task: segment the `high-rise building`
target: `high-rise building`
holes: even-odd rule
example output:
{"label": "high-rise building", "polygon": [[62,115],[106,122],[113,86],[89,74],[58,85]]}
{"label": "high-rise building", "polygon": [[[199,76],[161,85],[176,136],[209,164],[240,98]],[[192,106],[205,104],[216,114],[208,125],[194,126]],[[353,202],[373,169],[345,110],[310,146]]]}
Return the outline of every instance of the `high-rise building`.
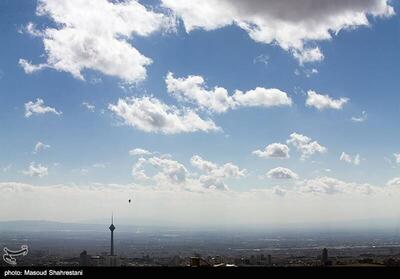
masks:
{"label": "high-rise building", "polygon": [[323,265],[327,265],[329,264],[328,251],[325,247],[322,251],[321,261]]}
{"label": "high-rise building", "polygon": [[272,265],[272,257],[269,253],[267,256],[267,265]]}
{"label": "high-rise building", "polygon": [[80,258],[79,260],[80,266],[90,266],[90,255],[88,255],[86,250],[84,250],[84,251],[80,253]]}

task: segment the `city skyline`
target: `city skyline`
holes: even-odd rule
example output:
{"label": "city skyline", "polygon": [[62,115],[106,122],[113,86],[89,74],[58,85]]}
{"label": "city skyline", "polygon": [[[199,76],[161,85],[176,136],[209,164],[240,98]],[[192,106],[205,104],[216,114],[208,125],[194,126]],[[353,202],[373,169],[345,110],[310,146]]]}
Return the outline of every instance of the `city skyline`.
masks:
{"label": "city skyline", "polygon": [[170,0],[127,1],[87,0],[60,1],[52,0],[19,1],[0,2],[0,30],[5,43],[0,46],[0,127],[2,133],[0,155],[0,192],[4,200],[1,204],[0,220],[50,220],[64,222],[81,222],[100,219],[112,212],[128,223],[207,225],[230,225],[317,224],[323,222],[334,225],[355,220],[397,220],[400,215],[400,154],[398,120],[400,101],[398,76],[400,72],[400,31],[399,2],[394,0],[323,1],[317,5],[318,0],[284,1],[245,1],[223,0],[192,1]]}

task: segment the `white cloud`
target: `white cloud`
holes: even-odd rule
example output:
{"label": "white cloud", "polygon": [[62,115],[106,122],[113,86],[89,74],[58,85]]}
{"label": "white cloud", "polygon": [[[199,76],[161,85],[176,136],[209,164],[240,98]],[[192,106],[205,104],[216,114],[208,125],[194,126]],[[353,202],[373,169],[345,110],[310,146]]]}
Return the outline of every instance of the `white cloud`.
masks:
{"label": "white cloud", "polygon": [[129,151],[129,155],[134,156],[151,156],[153,153],[147,150],[139,148],[135,148],[137,149],[133,149]]}
{"label": "white cloud", "polygon": [[161,189],[178,189],[199,192],[218,190],[227,190],[230,188],[225,183],[225,179],[245,177],[246,171],[231,163],[227,163],[221,166],[215,163],[205,160],[197,155],[192,156],[190,161],[192,166],[199,170],[202,173],[191,172],[181,163],[173,159],[168,155],[154,155],[148,158],[140,157],[134,165],[132,169],[132,174],[136,180],[149,183]]}
{"label": "white cloud", "polygon": [[355,165],[359,165],[361,161],[360,155],[358,153],[354,158],[353,162]]}
{"label": "white cloud", "polygon": [[87,102],[83,102],[82,104],[85,108],[91,112],[94,112],[95,110],[95,105],[91,104]]}
{"label": "white cloud", "polygon": [[313,179],[306,180],[299,183],[299,192],[322,194],[326,194],[330,195],[335,194],[341,194],[345,193],[352,194],[357,193],[366,194],[370,194],[374,192],[378,192],[380,190],[376,187],[368,184],[362,184],[345,182],[335,178],[327,177],[321,177]]}
{"label": "white cloud", "polygon": [[[179,224],[187,228],[193,225],[199,226],[216,225],[256,225],[270,228],[285,225],[296,224],[293,229],[302,223],[317,225],[328,220],[332,226],[342,227],[340,221],[398,219],[399,201],[400,193],[398,185],[377,187],[372,185],[341,181],[334,178],[316,178],[311,180],[295,182],[295,186],[278,186],[259,189],[219,191],[204,188],[202,192],[192,191],[180,187],[161,189],[156,183],[142,184],[131,183],[127,184],[103,184],[99,183],[42,185],[38,183],[34,185],[15,182],[0,182],[0,194],[2,201],[0,205],[0,219],[22,220],[37,220],[40,215],[42,219],[66,222],[81,222],[105,218],[113,210],[118,212],[120,222],[125,219],[131,224],[146,225],[160,224],[164,225]],[[127,197],[135,197],[135,210],[122,201],[127,201]],[[371,222],[371,229],[377,222]],[[71,207],[71,200],[76,202]],[[394,230],[396,222],[392,222]],[[22,211],[21,204],[25,205]],[[284,198],[281,192],[285,192]]]}
{"label": "white cloud", "polygon": [[117,77],[129,83],[139,82],[146,78],[146,67],[153,61],[139,52],[130,42],[136,36],[148,36],[157,31],[174,29],[174,20],[170,17],[147,9],[136,0],[117,1],[99,0],[71,0],[67,1],[51,0],[38,0],[37,15],[49,17],[54,22],[56,27],[48,27],[36,34],[42,38],[47,58],[46,67],[50,67],[60,71],[71,73],[74,77],[84,80],[83,71],[87,69],[98,71],[104,74]]}
{"label": "white cloud", "polygon": [[314,48],[300,50],[293,50],[293,55],[299,62],[302,66],[305,63],[315,62],[322,61],[324,58],[324,56],[318,46]]}
{"label": "white cloud", "polygon": [[268,178],[279,179],[297,179],[299,178],[298,174],[287,168],[279,167],[278,167],[268,171],[266,175]]}
{"label": "white cloud", "polygon": [[266,146],[265,150],[256,150],[252,152],[255,155],[262,158],[278,158],[285,159],[290,157],[289,152],[290,150],[288,146],[284,144],[278,143],[274,143],[267,146]]}
{"label": "white cloud", "polygon": [[258,87],[256,89],[248,91],[244,93],[241,91],[237,90],[233,96],[233,99],[237,102],[239,106],[255,107],[256,106],[266,107],[281,106],[292,106],[292,101],[288,94],[278,89],[273,88],[269,89]]}
{"label": "white cloud", "polygon": [[353,117],[350,119],[354,122],[359,123],[365,122],[368,118],[368,116],[366,112],[367,111],[362,111],[362,115],[359,117]]}
{"label": "white cloud", "polygon": [[400,187],[400,177],[395,177],[397,178],[394,178],[390,180],[387,182],[387,186],[391,187],[398,188]]}
{"label": "white cloud", "polygon": [[201,157],[197,155],[193,155],[191,159],[191,164],[198,169],[208,174],[221,178],[239,177],[243,177],[246,175],[247,171],[244,169],[240,169],[239,167],[232,163],[227,163],[221,166],[220,166],[215,163],[205,160]]}
{"label": "white cloud", "polygon": [[230,109],[234,109],[240,107],[253,107],[257,106],[261,107],[284,106],[292,106],[292,99],[286,93],[276,89],[267,89],[259,87],[253,90],[248,91],[244,93],[238,90],[231,96],[225,88],[221,87],[215,87],[211,90],[207,88],[203,77],[199,76],[189,76],[186,78],[175,78],[172,72],[168,73],[165,81],[167,85],[167,90],[171,95],[175,97],[180,101],[184,101],[193,103],[200,107],[201,109],[219,113],[223,113]]}
{"label": "white cloud", "polygon": [[395,158],[395,162],[398,164],[400,164],[400,153],[395,153],[393,154]]}
{"label": "white cloud", "polygon": [[29,167],[28,170],[22,172],[26,175],[28,175],[32,177],[37,177],[41,178],[47,176],[48,174],[48,167],[43,166],[40,164],[36,164],[33,162],[32,162]]}
{"label": "white cloud", "polygon": [[166,77],[165,81],[167,85],[167,91],[173,96],[183,101],[188,101],[194,103],[203,109],[207,109],[219,113],[224,112],[231,108],[235,106],[234,100],[229,96],[228,91],[224,88],[220,87],[216,87],[212,90],[208,90],[205,86],[203,77],[199,76],[188,76],[186,79],[182,78],[174,78],[173,73],[169,72]]}
{"label": "white cloud", "polygon": [[340,157],[340,161],[343,161],[350,164],[359,165],[361,163],[361,159],[359,154],[355,155],[354,157],[344,152],[343,151]]}
{"label": "white cloud", "polygon": [[39,152],[50,148],[52,146],[43,143],[39,141],[35,146],[33,153],[35,154],[39,153]]}
{"label": "white cloud", "polygon": [[330,1],[312,0],[258,0],[250,1],[228,0],[162,0],[163,5],[171,9],[182,19],[187,32],[197,29],[212,30],[231,25],[236,25],[245,30],[254,41],[269,44],[277,44],[283,49],[292,53],[301,63],[319,61],[323,59],[323,55],[314,42],[331,40],[333,36],[343,30],[351,30],[361,26],[369,26],[368,15],[379,17],[388,17],[394,15],[394,10],[387,0],[355,0],[351,1],[345,0]]}
{"label": "white cloud", "polygon": [[145,181],[149,179],[145,172],[144,167],[147,162],[148,161],[144,158],[139,158],[132,168],[132,176],[136,179],[140,181]]}
{"label": "white cloud", "polygon": [[37,100],[36,98],[36,102],[30,101],[29,102],[24,104],[25,108],[25,117],[29,118],[30,117],[35,114],[41,114],[52,113],[57,115],[61,115],[63,113],[59,111],[58,111],[54,108],[47,106],[44,105],[44,101],[42,99],[38,98]]}
{"label": "white cloud", "polygon": [[321,145],[316,141],[312,141],[312,139],[306,136],[296,133],[292,133],[289,140],[287,140],[287,143],[292,145],[297,148],[297,149],[302,155],[301,154],[301,159],[305,159],[316,153],[325,153],[327,152],[327,148]]}
{"label": "white cloud", "polygon": [[204,120],[195,112],[189,109],[177,109],[176,107],[170,106],[161,102],[156,98],[144,96],[146,97],[119,99],[117,105],[110,104],[109,109],[122,119],[126,125],[132,126],[142,131],[150,133],[174,134],[181,133],[186,133],[200,131],[205,132],[218,131],[221,129],[216,126],[214,122],[210,119]]}
{"label": "white cloud", "polygon": [[148,159],[147,162],[154,167],[155,167],[161,171],[156,176],[160,182],[161,179],[161,181],[165,180],[165,178],[169,181],[173,183],[178,183],[178,184],[186,182],[189,173],[188,172],[184,165],[174,160],[167,158],[157,157],[155,156]]}
{"label": "white cloud", "polygon": [[[169,186],[173,189],[176,189],[176,185],[182,189],[185,189],[186,185],[190,182],[189,178],[190,174],[184,165],[177,161],[172,159],[167,156],[162,155],[160,156],[153,156],[148,158],[140,157],[134,165],[132,169],[132,174],[135,179],[139,181],[143,181],[147,182],[152,181],[156,186],[161,188],[165,188]],[[154,174],[154,170],[156,171]],[[146,174],[151,173],[153,174]]]}
{"label": "white cloud", "polygon": [[347,98],[333,99],[327,95],[323,95],[319,94],[314,91],[310,90],[307,94],[308,96],[306,102],[306,106],[313,107],[317,108],[318,110],[331,109],[341,110],[342,109],[344,104],[345,104],[350,100]]}
{"label": "white cloud", "polygon": [[191,164],[198,169],[205,173],[198,178],[202,186],[207,189],[227,190],[230,188],[224,183],[224,179],[244,177],[248,170],[241,169],[237,166],[231,163],[227,163],[221,166],[209,161],[205,160],[201,157],[195,154],[191,159]]}
{"label": "white cloud", "polygon": [[28,61],[24,59],[19,59],[19,64],[23,69],[26,74],[31,74],[42,70],[46,68],[48,66],[45,64],[41,64],[35,65]]}
{"label": "white cloud", "polygon": [[37,29],[37,27],[34,23],[30,22],[23,27],[18,30],[19,33],[22,34],[26,33],[32,36],[33,37],[39,37],[43,36],[43,32]]}

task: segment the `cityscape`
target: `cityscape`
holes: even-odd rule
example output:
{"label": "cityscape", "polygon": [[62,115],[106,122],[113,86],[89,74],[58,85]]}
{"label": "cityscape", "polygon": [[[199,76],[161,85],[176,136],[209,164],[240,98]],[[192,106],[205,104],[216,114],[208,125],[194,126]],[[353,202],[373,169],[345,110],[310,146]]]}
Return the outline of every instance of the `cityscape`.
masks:
{"label": "cityscape", "polygon": [[63,276],[85,276],[88,271],[104,276],[141,269],[177,270],[234,270],[239,273],[253,268],[263,270],[329,270],[371,269],[390,270],[400,267],[400,0],[0,0],[0,276]]}
{"label": "cityscape", "polygon": [[[2,245],[9,244],[16,248],[22,243],[30,247],[28,255],[17,258],[18,266],[55,267],[116,267],[120,266],[133,267],[321,267],[396,267],[400,265],[400,238],[398,232],[378,231],[347,231],[326,233],[321,231],[285,231],[281,232],[241,231],[237,232],[217,230],[204,231],[188,230],[180,228],[140,228],[122,225],[122,233],[112,219],[110,226],[103,225],[61,224],[46,222],[38,222],[34,225],[37,230],[15,231],[22,226],[32,228],[32,223],[11,223],[4,224],[7,229],[0,232]],[[47,227],[49,232],[40,231]],[[3,261],[2,266],[7,266]]]}

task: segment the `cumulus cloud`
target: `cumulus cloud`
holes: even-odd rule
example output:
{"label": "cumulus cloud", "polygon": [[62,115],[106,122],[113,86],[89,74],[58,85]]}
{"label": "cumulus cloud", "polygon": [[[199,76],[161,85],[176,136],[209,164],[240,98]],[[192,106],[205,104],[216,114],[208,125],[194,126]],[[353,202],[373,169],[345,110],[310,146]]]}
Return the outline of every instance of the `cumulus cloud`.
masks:
{"label": "cumulus cloud", "polygon": [[312,141],[312,139],[306,136],[296,133],[292,133],[289,140],[287,140],[287,143],[293,145],[301,154],[301,159],[303,160],[307,158],[316,153],[325,153],[327,152],[327,148],[321,145],[316,141]]}
{"label": "cumulus cloud", "polygon": [[33,162],[32,162],[29,167],[28,170],[22,172],[26,175],[28,175],[32,177],[37,177],[41,178],[47,176],[48,174],[48,167],[43,166],[40,164],[36,164]]}
{"label": "cumulus cloud", "polygon": [[226,89],[222,87],[215,87],[212,89],[208,89],[202,76],[189,76],[185,78],[175,78],[173,73],[169,72],[165,80],[168,93],[177,98],[178,100],[192,103],[198,106],[202,109],[218,113],[223,113],[230,109],[234,109],[240,107],[253,107],[257,106],[262,107],[285,106],[292,106],[292,99],[286,93],[276,89],[267,89],[259,87],[253,90],[248,91],[244,93],[238,90],[231,96]]}
{"label": "cumulus cloud", "polygon": [[237,166],[232,163],[227,163],[221,166],[209,161],[205,160],[201,157],[195,154],[191,159],[191,164],[195,167],[205,173],[198,178],[200,182],[203,187],[209,189],[227,190],[230,188],[224,183],[224,179],[233,178],[244,177],[247,172],[245,169],[241,169]]}
{"label": "cumulus cloud", "polygon": [[279,179],[297,179],[299,178],[298,174],[287,168],[282,167],[278,167],[268,171],[266,175],[268,178]]}
{"label": "cumulus cloud", "polygon": [[239,106],[255,107],[256,106],[266,107],[281,106],[292,106],[292,101],[288,94],[278,89],[273,88],[269,89],[258,87],[253,90],[250,90],[244,93],[238,89],[233,96],[233,99],[237,102]]}
{"label": "cumulus cloud", "polygon": [[119,99],[116,105],[110,104],[108,108],[120,118],[124,121],[125,124],[136,128],[142,131],[150,133],[174,134],[181,133],[186,133],[199,131],[206,132],[219,131],[220,129],[211,119],[203,120],[197,113],[189,109],[180,109],[163,103],[153,97],[149,97],[145,96],[140,98],[132,97],[134,98]]}
{"label": "cumulus cloud", "polygon": [[34,149],[33,153],[36,154],[38,154],[40,152],[50,148],[51,146],[47,144],[45,144],[39,141],[35,146]]}
{"label": "cumulus cloud", "polygon": [[148,158],[140,157],[134,165],[132,169],[132,174],[135,179],[140,181],[151,181],[159,187],[164,188],[170,186],[174,188],[178,186],[184,189],[189,182],[189,178],[190,174],[186,167],[181,163],[166,156],[161,155],[159,156],[152,156]]}
{"label": "cumulus cloud", "polygon": [[361,159],[359,154],[355,155],[354,157],[344,152],[343,151],[340,157],[340,161],[342,161],[350,164],[359,165],[361,163]]}
{"label": "cumulus cloud", "polygon": [[205,160],[197,155],[192,156],[190,161],[192,166],[201,172],[199,173],[190,171],[185,165],[175,160],[170,155],[155,155],[151,152],[153,155],[149,157],[140,157],[134,165],[132,169],[132,175],[138,180],[146,182],[151,182],[151,184],[163,189],[167,188],[201,192],[205,190],[228,190],[229,188],[225,181],[226,179],[244,177],[246,174],[246,170],[240,168],[232,163],[228,163],[221,165]]}
{"label": "cumulus cloud", "polygon": [[152,157],[148,159],[148,163],[154,167],[155,167],[161,171],[157,175],[157,177],[162,179],[163,181],[165,177],[166,178],[171,182],[176,183],[185,183],[189,173],[184,165],[174,160],[168,158],[156,157]]}
{"label": "cumulus cloud", "polygon": [[141,157],[137,161],[133,166],[132,169],[132,176],[136,179],[141,181],[145,181],[149,179],[150,179],[147,175],[144,168],[147,162],[147,160],[146,159]]}
{"label": "cumulus cloud", "polygon": [[314,91],[310,90],[307,94],[308,96],[306,102],[306,106],[313,107],[317,108],[319,110],[330,109],[341,110],[343,107],[349,100],[348,98],[333,99],[327,95],[323,95],[319,94]]}
{"label": "cumulus cloud", "polygon": [[367,112],[366,111],[362,111],[362,115],[358,117],[353,117],[352,116],[351,121],[358,123],[361,123],[366,121],[368,118]]}
{"label": "cumulus cloud", "polygon": [[[148,36],[157,31],[174,29],[174,20],[169,16],[151,11],[142,5],[136,0],[114,1],[104,0],[71,0],[67,1],[51,0],[38,0],[37,15],[48,17],[55,23],[54,27],[48,27],[34,34],[42,38],[47,58],[46,63],[41,65],[69,73],[79,79],[84,80],[83,71],[87,69],[98,71],[104,74],[117,77],[129,83],[138,82],[146,78],[146,68],[153,61],[139,52],[130,42],[136,36]],[[36,68],[32,65],[27,65],[31,70]]]}
{"label": "cumulus cloud", "polygon": [[363,26],[369,26],[368,16],[381,17],[388,17],[394,15],[394,10],[387,0],[356,0],[352,1],[344,0],[333,1],[327,0],[267,0],[242,1],[236,0],[162,0],[163,5],[173,10],[182,20],[187,32],[197,29],[212,30],[231,25],[236,25],[245,30],[254,41],[269,44],[277,44],[283,49],[292,53],[301,63],[321,61],[324,57],[319,47],[315,47],[315,42],[329,40],[342,30],[351,30]]}
{"label": "cumulus cloud", "polygon": [[290,157],[289,152],[290,150],[288,146],[284,144],[278,143],[274,143],[267,146],[266,146],[265,150],[256,150],[252,152],[255,155],[262,158],[278,158],[285,159]]}
{"label": "cumulus cloud", "polygon": [[57,115],[61,115],[63,113],[59,111],[58,111],[54,108],[47,106],[44,105],[44,101],[42,99],[38,98],[35,102],[31,101],[28,101],[30,102],[24,104],[25,108],[25,117],[29,118],[30,117],[33,115],[41,114],[52,113]]}

